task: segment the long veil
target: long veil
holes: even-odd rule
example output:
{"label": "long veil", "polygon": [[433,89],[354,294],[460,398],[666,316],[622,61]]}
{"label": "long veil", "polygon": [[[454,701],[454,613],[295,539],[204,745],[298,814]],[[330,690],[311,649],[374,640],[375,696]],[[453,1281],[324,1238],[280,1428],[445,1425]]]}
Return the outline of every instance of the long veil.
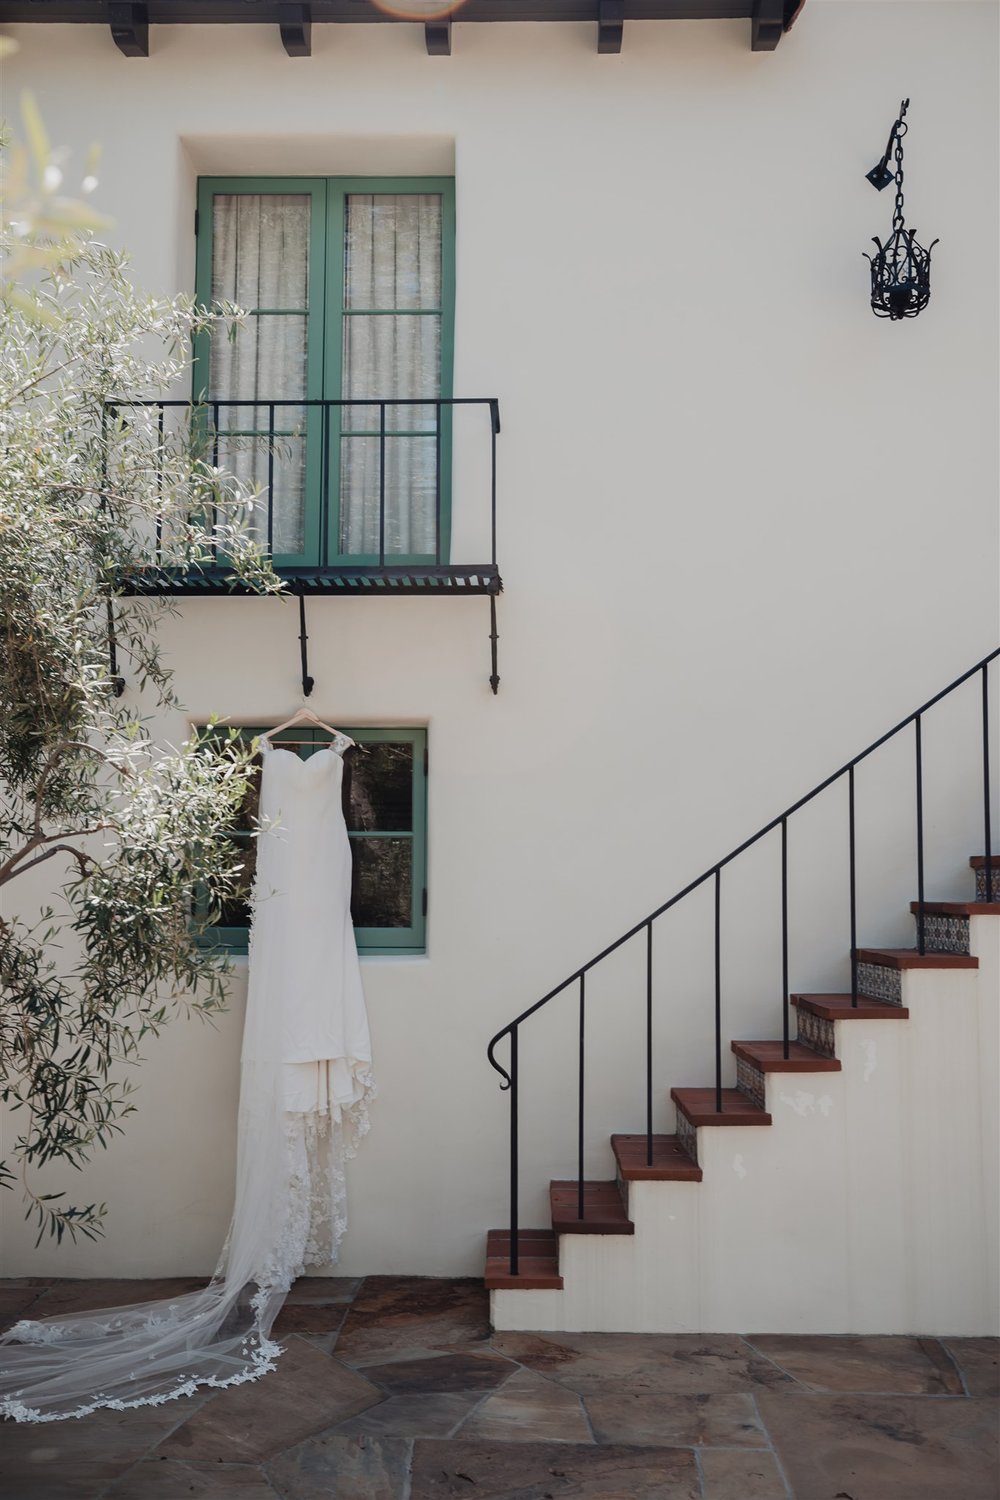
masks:
{"label": "long veil", "polygon": [[[272,1369],[281,1350],[269,1334],[291,1284],[306,1266],[334,1261],[346,1224],[345,1160],[368,1127],[367,1102],[373,1095],[371,1051],[350,914],[350,855],[340,807],[341,759],[330,749],[303,763],[289,750],[265,753],[262,777],[261,812],[280,821],[259,836],[246,1017],[242,1052],[235,1207],[219,1266],[202,1291],[168,1299],[16,1324],[0,1341],[0,1414],[26,1423],[81,1417],[103,1407],[122,1409],[165,1402],[205,1386],[222,1387],[253,1380]],[[328,903],[328,920],[316,928],[295,905],[301,880]],[[316,1020],[295,1012],[304,993],[327,1001]],[[331,1044],[330,1016],[341,1041]],[[322,1046],[309,1047],[310,1028]],[[304,925],[312,937],[303,948]]]}

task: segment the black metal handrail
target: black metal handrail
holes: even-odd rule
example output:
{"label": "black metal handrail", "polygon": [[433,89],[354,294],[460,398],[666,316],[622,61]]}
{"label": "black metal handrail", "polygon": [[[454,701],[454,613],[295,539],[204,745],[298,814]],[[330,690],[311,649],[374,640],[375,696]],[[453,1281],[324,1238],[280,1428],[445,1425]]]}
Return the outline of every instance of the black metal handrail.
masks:
{"label": "black metal handrail", "polygon": [[[320,444],[320,492],[324,497],[330,493],[333,467],[333,414],[345,408],[378,409],[377,431],[349,435],[378,438],[379,534],[377,571],[383,572],[392,567],[394,554],[386,548],[386,439],[402,436],[434,440],[435,544],[431,566],[438,571],[448,566],[442,555],[442,496],[445,459],[443,455],[443,414],[456,407],[479,406],[488,409],[490,424],[489,562],[478,558],[468,565],[497,570],[497,496],[496,439],[500,432],[499,398],[386,396],[375,398],[321,398],[303,399],[235,398],[115,400],[105,404],[112,417],[130,409],[148,409],[157,413],[158,442],[164,443],[164,413],[171,409],[185,409],[204,416],[206,431],[204,436],[211,444],[213,466],[218,466],[220,443],[228,438],[250,437],[259,440],[267,454],[267,548],[273,551],[274,513],[275,444],[288,436],[305,436],[304,431],[286,433],[276,422],[276,412],[320,409],[324,415]],[[387,427],[386,412],[395,408],[434,409],[434,425],[426,431],[398,434]],[[351,566],[350,560],[331,550],[328,505],[321,508],[319,557],[308,567],[324,571]],[[240,409],[267,410],[267,426],[235,432],[220,428],[220,412]]]}
{"label": "black metal handrail", "polygon": [[[510,1094],[510,1275],[518,1275],[518,1102],[519,1028],[524,1022],[575,983],[579,984],[578,1020],[577,1217],[584,1218],[585,975],[637,935],[646,931],[646,1162],[653,1164],[653,1064],[652,1060],[653,1010],[653,922],[711,879],[714,883],[714,984],[715,1112],[723,1113],[722,1064],[721,871],[777,828],[781,830],[781,939],[783,999],[783,1056],[789,1058],[788,891],[788,819],[843,777],[848,779],[849,863],[851,955],[851,1004],[858,1007],[855,803],[855,767],[912,724],[915,729],[916,850],[918,894],[917,909],[918,953],[925,952],[924,898],[922,717],[926,712],[976,675],[981,674],[985,892],[987,903],[993,900],[993,886],[990,814],[989,665],[1000,655],[999,646],[757,831],[520,1014],[492,1038],[486,1051],[489,1062],[502,1078],[501,1088]],[[511,1038],[507,1069],[495,1057],[496,1046],[506,1037]]]}

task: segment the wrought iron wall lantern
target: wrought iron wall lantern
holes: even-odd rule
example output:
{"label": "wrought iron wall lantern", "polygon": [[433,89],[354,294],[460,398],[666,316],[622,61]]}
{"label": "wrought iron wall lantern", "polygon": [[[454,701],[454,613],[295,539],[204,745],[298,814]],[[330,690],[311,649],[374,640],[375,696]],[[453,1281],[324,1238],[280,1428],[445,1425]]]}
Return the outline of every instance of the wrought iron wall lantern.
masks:
{"label": "wrought iron wall lantern", "polygon": [[[865,254],[871,265],[871,307],[876,316],[897,320],[917,316],[929,302],[931,253],[938,240],[934,240],[926,250],[917,243],[915,230],[905,227],[903,193],[903,138],[908,129],[905,119],[910,100],[904,99],[892,128],[882,160],[865,176],[880,191],[895,180],[896,191],[891,233],[884,245],[876,236],[872,238],[879,251],[875,256]],[[895,170],[889,170],[889,157],[894,154]]]}

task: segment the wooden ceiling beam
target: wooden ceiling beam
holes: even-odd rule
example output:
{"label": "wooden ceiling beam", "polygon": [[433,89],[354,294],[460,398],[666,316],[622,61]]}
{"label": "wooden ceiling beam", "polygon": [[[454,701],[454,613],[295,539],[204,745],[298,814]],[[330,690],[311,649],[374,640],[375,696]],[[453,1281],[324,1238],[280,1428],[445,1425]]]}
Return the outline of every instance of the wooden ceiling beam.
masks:
{"label": "wooden ceiling beam", "polygon": [[597,49],[599,54],[619,54],[622,49],[624,18],[624,0],[599,0],[598,21],[598,45]]}
{"label": "wooden ceiling beam", "polygon": [[754,0],[751,22],[751,50],[755,52],[775,50],[784,32],[785,26],[785,0]]}
{"label": "wooden ceiling beam", "polygon": [[110,3],[108,16],[112,37],[116,45],[126,57],[147,57],[149,53],[149,25],[147,8],[144,3]]}
{"label": "wooden ceiling beam", "polygon": [[[7,23],[94,24],[109,25],[116,46],[127,56],[149,55],[149,26],[202,24],[223,25],[258,24],[278,26],[284,50],[294,57],[310,57],[312,24],[408,23],[365,0],[222,0],[0,0],[0,18]],[[463,24],[508,22],[571,23],[597,22],[599,53],[617,54],[621,51],[624,23],[634,21],[750,19],[751,45],[754,51],[773,51],[784,33],[792,27],[806,0],[463,0],[456,17]],[[429,55],[448,56],[451,50],[451,17],[424,21],[425,44]]]}
{"label": "wooden ceiling beam", "polygon": [[312,25],[311,8],[308,3],[281,3],[279,15],[279,25],[281,40],[287,54],[291,57],[311,57],[311,33]]}
{"label": "wooden ceiling beam", "polygon": [[451,56],[451,34],[452,24],[451,17],[447,17],[425,23],[425,43],[427,54],[431,56]]}

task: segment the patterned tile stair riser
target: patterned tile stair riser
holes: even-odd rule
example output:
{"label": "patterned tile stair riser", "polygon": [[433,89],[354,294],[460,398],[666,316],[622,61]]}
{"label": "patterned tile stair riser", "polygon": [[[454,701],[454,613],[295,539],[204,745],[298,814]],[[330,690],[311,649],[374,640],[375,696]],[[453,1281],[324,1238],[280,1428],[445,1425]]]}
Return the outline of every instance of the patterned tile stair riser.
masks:
{"label": "patterned tile stair riser", "polygon": [[882,1003],[897,1006],[902,1006],[901,974],[899,970],[880,965],[864,962],[857,962],[857,981],[859,994]]}
{"label": "patterned tile stair riser", "polygon": [[737,1089],[761,1110],[766,1110],[765,1093],[765,1081],[763,1072],[756,1068],[742,1057],[737,1057]]}
{"label": "patterned tile stair riser", "polygon": [[965,955],[969,954],[970,929],[968,916],[924,912],[924,938],[926,951],[951,953]]}
{"label": "patterned tile stair riser", "polygon": [[693,1162],[697,1163],[697,1130],[678,1108],[676,1119],[676,1134],[682,1146]]}
{"label": "patterned tile stair riser", "polygon": [[797,1038],[800,1043],[825,1058],[832,1058],[836,1057],[834,1022],[824,1017],[818,1016],[802,1007],[797,1007]]}

